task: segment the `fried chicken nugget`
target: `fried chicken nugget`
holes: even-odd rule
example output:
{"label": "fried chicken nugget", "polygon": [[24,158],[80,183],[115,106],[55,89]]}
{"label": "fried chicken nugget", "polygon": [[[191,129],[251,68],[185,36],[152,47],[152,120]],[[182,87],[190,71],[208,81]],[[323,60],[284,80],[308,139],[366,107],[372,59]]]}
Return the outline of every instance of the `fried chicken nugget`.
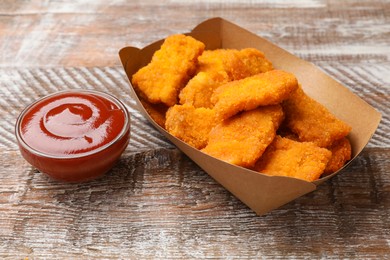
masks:
{"label": "fried chicken nugget", "polygon": [[351,127],[331,114],[325,107],[305,94],[301,87],[295,90],[287,100],[282,103],[286,118],[284,124],[294,133],[298,136],[300,142],[313,142],[320,147],[326,148],[332,145],[332,143],[348,135],[351,130]]}
{"label": "fried chicken nugget", "polygon": [[246,76],[250,76],[269,71],[274,69],[272,64],[265,56],[262,52],[254,48],[246,48],[241,50],[238,54],[240,58],[243,62],[245,65],[245,67],[248,71],[248,75]]}
{"label": "fried chicken nugget", "polygon": [[140,100],[143,106],[153,120],[160,126],[164,128],[165,128],[165,124],[166,118],[165,120],[165,115],[169,107],[162,103],[157,104],[153,104],[149,102],[143,98],[141,95]]}
{"label": "fried chicken nugget", "polygon": [[266,59],[263,53],[253,48],[248,48],[240,51],[233,49],[227,49],[207,50],[198,58],[199,62],[197,73],[188,83],[179,94],[180,102],[182,104],[190,104],[196,107],[202,107],[211,108],[215,105],[210,100],[211,96],[216,88],[223,84],[233,80],[237,80],[263,72],[265,72],[273,69],[272,63]]}
{"label": "fried chicken nugget", "polygon": [[165,126],[168,132],[190,145],[198,149],[204,148],[207,144],[210,130],[216,125],[215,114],[213,110],[205,108],[196,108],[190,105],[187,104],[183,105],[175,105],[169,108],[166,114],[166,119]]}
{"label": "fried chicken nugget", "polygon": [[260,106],[274,105],[279,103],[288,98],[291,92],[298,88],[298,83],[296,78],[293,74],[280,70],[272,70],[267,72],[248,77],[241,80],[233,81],[221,86],[215,90],[212,96],[211,101],[215,103],[214,109],[216,112],[217,118],[224,120],[236,114],[241,111],[246,111],[254,109]]}
{"label": "fried chicken nugget", "polygon": [[265,150],[267,146],[271,143],[275,135],[276,130],[283,119],[283,112],[280,105],[278,105],[261,107],[250,111],[245,111],[218,124],[210,131],[208,144],[202,151],[212,156],[220,159],[232,164],[245,167],[252,167]]}
{"label": "fried chicken nugget", "polygon": [[163,103],[169,106],[176,104],[179,91],[181,90],[196,71],[197,61],[198,56],[202,53],[205,47],[205,44],[189,36],[179,34],[167,37],[159,50],[155,52],[150,63],[134,74],[132,78],[132,83],[147,99],[150,103]]}
{"label": "fried chicken nugget", "polygon": [[198,68],[197,72],[215,72],[224,73],[226,76],[226,80],[230,81],[243,78],[249,75],[246,67],[244,62],[240,58],[239,53],[240,51],[233,49],[217,49],[215,50],[205,50],[202,54],[198,59]]}
{"label": "fried chicken nugget", "polygon": [[222,71],[226,73],[229,81],[237,80],[260,73],[268,71],[273,70],[273,66],[271,62],[265,57],[264,53],[256,49],[252,48],[246,48],[241,50],[231,49],[224,49],[208,50],[204,51],[202,55],[198,57],[199,63],[199,67],[198,72],[202,71],[205,72],[222,72]]}
{"label": "fried chicken nugget", "polygon": [[188,104],[198,108],[202,107],[207,108],[212,108],[213,104],[211,103],[210,99],[215,89],[224,83],[228,82],[227,73],[213,72],[200,72],[193,77],[188,83],[181,91],[179,95],[180,100],[180,104]]}
{"label": "fried chicken nugget", "polygon": [[286,138],[277,135],[274,140],[261,157],[256,164],[254,168],[258,172],[273,176],[285,176],[297,178],[309,181],[313,181],[318,179],[324,171],[325,168],[332,155],[330,151],[324,148],[321,148],[311,142],[299,142]]}
{"label": "fried chicken nugget", "polygon": [[334,142],[328,149],[332,152],[332,156],[325,169],[324,174],[324,175],[328,175],[333,173],[337,171],[342,168],[345,164],[345,163],[351,159],[351,146],[350,142],[348,138],[345,137],[341,139]]}

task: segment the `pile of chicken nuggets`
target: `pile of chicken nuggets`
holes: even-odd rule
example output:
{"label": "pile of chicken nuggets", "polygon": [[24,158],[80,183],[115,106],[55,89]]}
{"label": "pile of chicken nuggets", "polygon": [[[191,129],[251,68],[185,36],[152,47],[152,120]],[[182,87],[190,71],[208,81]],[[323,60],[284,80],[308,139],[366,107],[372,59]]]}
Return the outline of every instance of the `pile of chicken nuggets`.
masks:
{"label": "pile of chicken nuggets", "polygon": [[313,181],[341,169],[351,158],[351,146],[347,136],[352,129],[349,125],[337,118],[322,105],[305,94],[294,74],[285,71],[274,69],[272,62],[268,60],[262,52],[254,48],[206,50],[204,43],[190,36],[176,34],[168,37],[154,54],[151,61],[134,74],[131,81],[146,110],[155,121],[172,135],[201,151],[229,163],[247,168],[268,175],[293,177],[309,181]]}

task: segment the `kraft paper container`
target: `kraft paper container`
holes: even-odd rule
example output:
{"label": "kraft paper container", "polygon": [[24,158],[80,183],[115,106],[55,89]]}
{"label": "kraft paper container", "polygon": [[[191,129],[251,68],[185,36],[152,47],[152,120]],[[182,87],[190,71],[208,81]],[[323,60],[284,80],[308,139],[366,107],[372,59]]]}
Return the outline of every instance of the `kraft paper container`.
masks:
{"label": "kraft paper container", "polygon": [[[227,48],[241,49],[251,47],[262,51],[273,64],[276,69],[281,69],[295,74],[307,94],[325,106],[335,115],[353,127],[349,136],[352,146],[352,160],[357,157],[369,141],[379,124],[382,115],[353,93],[312,64],[303,60],[280,48],[274,44],[236,25],[221,18],[214,18],[204,21],[187,34],[205,43],[206,49]],[[206,172],[259,215],[264,214],[314,190],[322,183],[340,172],[340,171],[314,182],[310,182],[288,177],[268,176],[240,167],[232,165],[203,153],[172,136],[155,122],[149,115],[131,86],[131,90],[144,116],[164,135]],[[126,47],[120,50],[119,55],[131,85],[131,77],[138,69],[149,63],[154,52],[159,48],[164,39],[142,48]]]}

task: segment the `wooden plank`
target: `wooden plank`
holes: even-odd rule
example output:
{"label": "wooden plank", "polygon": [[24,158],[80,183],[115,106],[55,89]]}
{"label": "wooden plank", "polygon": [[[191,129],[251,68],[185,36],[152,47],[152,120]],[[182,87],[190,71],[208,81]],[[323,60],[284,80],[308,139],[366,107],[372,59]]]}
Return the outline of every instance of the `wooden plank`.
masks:
{"label": "wooden plank", "polygon": [[41,3],[18,1],[1,7],[0,13],[6,13],[1,18],[3,24],[0,28],[0,66],[115,66],[120,64],[117,54],[120,48],[128,45],[141,47],[174,33],[188,32],[198,23],[211,17],[221,16],[255,33],[265,37],[292,52],[310,60],[336,60],[339,55],[343,60],[360,62],[368,60],[379,61],[389,61],[390,53],[388,46],[389,17],[390,1],[366,1],[349,1],[344,4],[337,1],[304,1],[303,6],[307,3],[314,4],[313,8],[300,8],[300,3],[294,7],[280,2],[262,1],[249,4],[228,3],[224,4],[216,2],[202,5],[184,1],[175,4],[173,8],[166,8],[167,2],[144,3],[136,2],[117,2],[110,4],[100,1],[86,4],[82,2],[71,4],[60,2]]}
{"label": "wooden plank", "polygon": [[260,218],[219,185],[185,156],[175,149],[162,149],[134,154],[126,154],[115,168],[100,180],[82,184],[66,184],[52,181],[21,162],[15,152],[3,153],[0,163],[13,170],[7,175],[0,175],[0,234],[2,238],[0,257],[14,255],[41,258],[53,256],[60,258],[94,258],[168,258],[243,257],[247,258],[275,256],[275,248],[279,257],[285,257],[364,258],[383,258],[389,251],[390,175],[390,148],[370,148],[364,150],[361,156],[340,175],[323,184],[318,190],[302,197]]}

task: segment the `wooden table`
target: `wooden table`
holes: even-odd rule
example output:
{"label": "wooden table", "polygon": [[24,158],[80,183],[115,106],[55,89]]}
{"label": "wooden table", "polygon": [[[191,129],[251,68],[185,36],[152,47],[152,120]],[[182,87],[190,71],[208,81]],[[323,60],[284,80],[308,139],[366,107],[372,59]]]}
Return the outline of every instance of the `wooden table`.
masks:
{"label": "wooden table", "polygon": [[[390,256],[390,107],[390,1],[376,0],[232,1],[159,1],[28,1],[17,0],[0,2],[0,152],[0,259],[29,259],[84,258],[127,259],[256,258],[363,259],[374,258],[383,259]],[[360,156],[342,173],[323,184],[317,190],[263,216],[258,216],[217,183],[154,129],[141,115],[129,91],[129,85],[118,57],[118,49],[128,45],[141,47],[174,33],[188,32],[201,21],[218,15],[268,39],[298,56],[315,64],[341,82],[383,114],[383,118],[378,130]],[[81,184],[67,184],[51,180],[30,166],[19,154],[14,135],[15,120],[23,108],[34,100],[52,92],[75,88],[95,89],[112,93],[121,99],[131,112],[132,124],[131,142],[118,164],[103,179]]]}

